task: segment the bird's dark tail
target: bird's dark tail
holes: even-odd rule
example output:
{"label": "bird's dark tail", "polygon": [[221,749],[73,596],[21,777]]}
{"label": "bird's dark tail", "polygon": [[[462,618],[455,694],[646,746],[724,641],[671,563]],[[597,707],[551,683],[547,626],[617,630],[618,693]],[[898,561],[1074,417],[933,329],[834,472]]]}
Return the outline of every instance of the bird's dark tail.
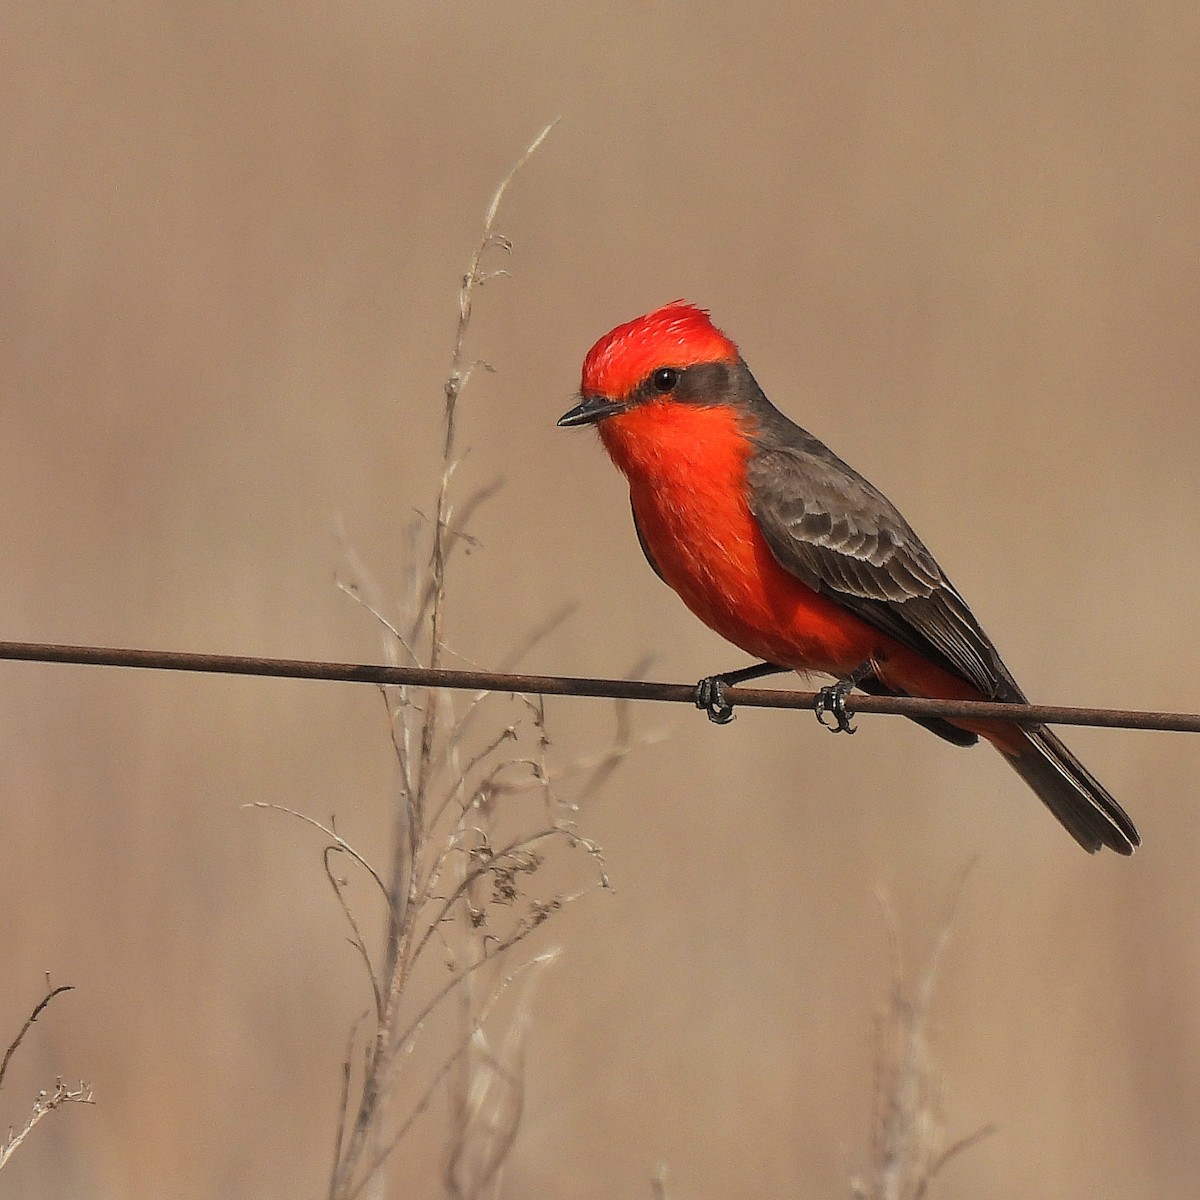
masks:
{"label": "bird's dark tail", "polygon": [[1132,821],[1116,801],[1054,734],[1044,727],[1038,726],[1025,729],[1024,746],[1015,755],[1002,751],[1004,756],[1078,843],[1092,854],[1106,846],[1123,855],[1130,855],[1140,843],[1140,837]]}
{"label": "bird's dark tail", "polygon": [[[980,735],[937,717],[914,716],[909,719],[952,744],[961,747],[970,747],[976,745]],[[875,676],[871,675],[858,680],[857,685],[861,690],[871,695],[886,696],[898,696],[907,694],[890,687]]]}

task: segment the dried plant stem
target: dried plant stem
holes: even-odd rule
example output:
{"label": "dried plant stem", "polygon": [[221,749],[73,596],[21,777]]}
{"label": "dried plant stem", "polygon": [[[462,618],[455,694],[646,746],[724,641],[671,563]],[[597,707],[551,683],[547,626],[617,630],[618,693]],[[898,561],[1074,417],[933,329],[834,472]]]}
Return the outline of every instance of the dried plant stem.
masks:
{"label": "dried plant stem", "polygon": [[851,1181],[854,1200],[924,1200],[938,1175],[951,1159],[989,1135],[995,1127],[988,1125],[945,1146],[937,1073],[929,1046],[928,1027],[940,963],[949,940],[959,897],[970,869],[969,865],[955,890],[927,963],[910,995],[899,951],[899,934],[890,904],[880,897],[887,922],[893,969],[889,1003],[878,1023],[870,1170],[865,1177]]}
{"label": "dried plant stem", "polygon": [[[448,1104],[451,1133],[443,1184],[454,1200],[490,1200],[516,1134],[522,1109],[522,1050],[528,1024],[529,987],[518,989],[504,1008],[505,1031],[496,1035],[498,1003],[517,977],[554,956],[546,951],[514,965],[512,953],[562,908],[608,882],[598,850],[564,819],[572,807],[553,795],[543,703],[518,698],[519,716],[482,726],[500,701],[487,687],[477,689],[459,714],[450,694],[416,677],[379,679],[398,773],[389,864],[380,870],[328,824],[275,804],[256,804],[295,815],[328,839],[322,864],[371,987],[370,1029],[363,1036],[361,1063],[355,1063],[358,1027],[352,1033],[340,1080],[340,1119],[328,1192],[330,1200],[349,1200],[379,1185],[386,1160],[440,1094]],[[458,318],[444,397],[442,457],[431,521],[421,517],[410,526],[408,570],[399,617],[388,616],[384,595],[349,547],[350,580],[337,585],[373,615],[383,633],[385,659],[438,675],[448,650],[446,611],[448,569],[456,547],[473,543],[467,522],[496,486],[480,487],[456,510],[452,502],[459,400],[475,366],[465,355],[476,290],[503,271],[487,269],[488,255],[512,249],[495,225],[501,202],[516,174],[550,132],[546,126],[495,192],[459,291]],[[590,866],[591,881],[546,895],[535,890],[535,876],[554,847],[579,853]],[[374,953],[351,901],[351,883],[337,872],[363,870],[384,902],[383,946]],[[442,1057],[400,1119],[398,1081],[416,1059],[418,1045]],[[619,744],[593,764],[582,764],[575,800],[599,783],[629,748],[627,721],[618,716]],[[559,611],[534,630],[508,658],[514,662],[565,618]],[[455,1010],[458,1019],[448,1055],[436,1049]],[[447,973],[438,977],[438,954]]]}
{"label": "dried plant stem", "polygon": [[[23,1126],[19,1129],[10,1126],[7,1135],[0,1143],[0,1169],[2,1169],[33,1130],[47,1114],[68,1103],[94,1104],[91,1085],[81,1081],[76,1086],[68,1085],[60,1077],[52,1090],[39,1092]],[[11,1062],[29,1031],[51,1002],[59,995],[74,990],[70,985],[52,987],[47,976],[47,993],[34,1007],[20,1029],[7,1048],[0,1063],[0,1088],[3,1083]]]}
{"label": "dried plant stem", "polygon": [[74,990],[72,985],[62,985],[52,988],[47,977],[47,993],[35,1006],[25,1021],[20,1030],[8,1047],[0,1063],[0,1087],[1,1089],[11,1061],[26,1035],[43,1012],[58,995]]}
{"label": "dried plant stem", "polygon": [[67,1084],[59,1078],[51,1091],[43,1091],[36,1097],[31,1112],[21,1130],[10,1128],[4,1142],[0,1144],[0,1170],[4,1167],[15,1152],[44,1117],[58,1108],[68,1103],[93,1104],[94,1100],[92,1086],[82,1081],[73,1086]]}

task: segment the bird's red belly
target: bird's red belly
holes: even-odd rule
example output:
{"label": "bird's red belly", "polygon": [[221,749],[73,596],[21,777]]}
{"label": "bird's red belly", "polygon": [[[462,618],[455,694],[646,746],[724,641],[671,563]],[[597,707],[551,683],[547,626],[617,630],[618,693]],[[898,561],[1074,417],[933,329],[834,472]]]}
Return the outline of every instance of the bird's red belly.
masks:
{"label": "bird's red belly", "polygon": [[693,479],[682,496],[676,488],[631,486],[631,499],[643,537],[664,578],[696,616],[715,631],[754,657],[798,669],[845,675],[880,652],[887,639],[864,622],[788,574],[775,560],[739,490],[707,487]]}
{"label": "bird's red belly", "polygon": [[755,657],[797,669],[844,675],[872,657],[885,639],[870,626],[803,584],[777,564],[758,527],[747,500],[746,459],[752,447],[734,412],[726,406],[646,405],[600,426],[600,435],[613,459],[629,480],[632,504],[643,538],[661,574],[696,616],[716,632]]}

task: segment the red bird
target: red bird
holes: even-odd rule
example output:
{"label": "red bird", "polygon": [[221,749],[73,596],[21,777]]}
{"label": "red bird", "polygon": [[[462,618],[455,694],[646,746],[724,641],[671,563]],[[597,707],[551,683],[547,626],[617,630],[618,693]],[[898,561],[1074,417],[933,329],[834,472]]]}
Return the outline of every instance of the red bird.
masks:
{"label": "red bird", "polygon": [[[697,307],[678,301],[617,327],[594,344],[583,364],[580,402],[558,421],[565,426],[594,424],[609,455],[628,480],[635,527],[649,565],[706,625],[760,661],[756,666],[707,678],[697,685],[697,704],[719,723],[732,717],[722,686],[786,670],[823,672],[840,680],[819,703],[846,730],[844,696],[854,685],[872,694],[1025,703],[1025,697],[959,593],[899,512],[874,486],[770,404],[731,340]],[[1141,841],[1124,810],[1050,730],[992,721],[913,718],[958,747],[988,739],[1088,852],[1107,847],[1128,856]]]}

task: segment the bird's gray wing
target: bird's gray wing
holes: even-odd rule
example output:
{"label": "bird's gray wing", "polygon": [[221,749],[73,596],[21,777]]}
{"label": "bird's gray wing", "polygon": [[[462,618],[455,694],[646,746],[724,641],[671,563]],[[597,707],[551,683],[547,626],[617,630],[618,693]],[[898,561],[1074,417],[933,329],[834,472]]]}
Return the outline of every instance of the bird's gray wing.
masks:
{"label": "bird's gray wing", "polygon": [[986,697],[1016,701],[1022,693],[966,604],[911,528],[887,498],[821,443],[778,414],[780,420],[773,437],[758,439],[747,467],[751,507],[774,557],[788,572],[903,644],[971,683]]}

